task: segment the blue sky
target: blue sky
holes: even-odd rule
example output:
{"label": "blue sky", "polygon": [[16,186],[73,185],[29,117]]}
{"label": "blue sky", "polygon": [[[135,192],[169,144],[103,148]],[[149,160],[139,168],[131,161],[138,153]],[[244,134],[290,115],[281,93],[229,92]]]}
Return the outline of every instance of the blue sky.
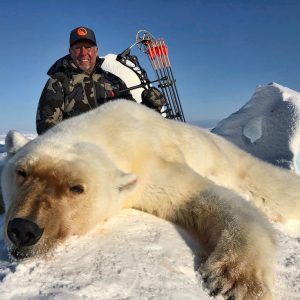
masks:
{"label": "blue sky", "polygon": [[[12,0],[6,1],[0,0],[1,45],[0,50],[1,63],[0,82],[0,133],[5,133],[12,128],[25,132],[35,132],[35,117],[37,104],[42,90],[47,79],[46,73],[53,62],[67,53],[69,33],[75,27],[84,25],[94,29],[99,45],[100,56],[110,53],[119,53],[134,42],[136,33],[140,29],[148,29],[156,38],[164,38],[169,47],[169,53],[178,89],[186,119],[192,121],[224,118],[242,106],[249,99],[258,85],[264,85],[274,81],[300,92],[300,1],[262,0],[222,0],[149,1],[139,0],[115,1],[79,1],[75,0],[45,1],[32,0],[16,1]],[[145,59],[143,66],[153,78],[150,67]],[[136,53],[141,58],[143,54],[137,51]]]}

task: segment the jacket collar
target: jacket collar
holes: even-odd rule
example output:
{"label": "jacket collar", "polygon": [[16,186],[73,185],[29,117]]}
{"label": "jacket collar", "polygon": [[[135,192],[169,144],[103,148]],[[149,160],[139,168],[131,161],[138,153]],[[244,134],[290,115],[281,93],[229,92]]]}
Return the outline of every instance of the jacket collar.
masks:
{"label": "jacket collar", "polygon": [[[72,60],[70,55],[69,54],[57,60],[50,68],[47,73],[50,76],[60,72],[64,73],[70,71],[77,73],[82,73],[82,70],[76,66]],[[104,61],[104,58],[97,57],[95,66],[93,72],[94,72],[98,69],[100,69]]]}

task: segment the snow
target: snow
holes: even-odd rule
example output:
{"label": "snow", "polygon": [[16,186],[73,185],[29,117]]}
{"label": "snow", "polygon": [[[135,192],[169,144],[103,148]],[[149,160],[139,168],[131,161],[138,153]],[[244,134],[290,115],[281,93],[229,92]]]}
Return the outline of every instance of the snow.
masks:
{"label": "snow", "polygon": [[243,135],[246,137],[253,143],[262,137],[262,124],[263,118],[261,117],[257,117],[252,119],[244,126],[243,131]]}
{"label": "snow", "polygon": [[121,214],[106,223],[88,236],[71,238],[66,244],[60,246],[46,259],[34,259],[19,263],[8,261],[3,243],[1,239],[0,258],[0,276],[1,280],[0,287],[1,299],[44,299],[48,297],[56,299],[195,299],[196,295],[200,296],[204,299],[209,299],[202,289],[194,269],[194,256],[186,241],[180,237],[184,232],[171,224],[147,214],[132,210],[124,210]]}
{"label": "snow", "polygon": [[264,86],[259,86],[249,101],[239,110],[217,124],[217,125],[212,131],[217,134],[222,136],[234,143],[241,148],[264,160],[296,172],[300,169],[300,158],[298,154],[300,147],[300,93],[275,83]]}
{"label": "snow", "polygon": [[[60,245],[51,253],[45,257],[33,258],[19,262],[13,261],[8,256],[2,234],[0,238],[0,299],[33,299],[37,300],[52,299],[70,300],[83,299],[95,299],[99,300],[118,299],[134,300],[139,299],[151,299],[190,300],[197,299],[206,300],[213,299],[205,288],[201,278],[197,271],[201,261],[201,248],[190,234],[181,228],[151,215],[128,208],[86,236],[72,238]],[[291,221],[288,228],[274,224],[278,239],[278,259],[276,269],[276,279],[274,292],[278,299],[287,300],[300,299],[300,239],[299,224]],[[4,136],[0,136],[0,145],[3,149]],[[3,227],[4,216],[0,216],[0,227]],[[286,232],[292,230],[297,237],[293,237]],[[0,162],[5,157],[5,153],[0,153]],[[28,138],[35,138],[32,133]]]}

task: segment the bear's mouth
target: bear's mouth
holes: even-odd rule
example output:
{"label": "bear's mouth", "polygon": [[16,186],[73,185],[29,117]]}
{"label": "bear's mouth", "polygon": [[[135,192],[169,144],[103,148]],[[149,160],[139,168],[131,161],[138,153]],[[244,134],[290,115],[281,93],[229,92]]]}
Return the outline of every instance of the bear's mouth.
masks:
{"label": "bear's mouth", "polygon": [[10,247],[12,248],[8,249],[9,254],[13,260],[24,260],[24,259],[32,257],[36,255],[34,252],[36,252],[29,249],[22,248],[16,247]]}
{"label": "bear's mouth", "polygon": [[51,249],[51,247],[47,244],[43,243],[38,246],[31,246],[27,247],[27,246],[22,247],[13,245],[13,246],[8,247],[8,251],[9,255],[13,260],[17,260],[18,261],[35,257],[38,257],[46,255]]}

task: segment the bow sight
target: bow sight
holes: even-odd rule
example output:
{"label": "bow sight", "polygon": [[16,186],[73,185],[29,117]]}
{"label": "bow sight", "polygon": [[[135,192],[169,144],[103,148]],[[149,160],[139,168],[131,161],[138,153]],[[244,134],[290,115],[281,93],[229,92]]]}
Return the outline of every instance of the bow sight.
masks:
{"label": "bow sight", "polygon": [[[162,109],[161,113],[170,119],[173,119],[185,122],[184,116],[176,85],[176,81],[173,74],[168,53],[168,48],[163,39],[156,39],[152,34],[145,30],[139,30],[136,36],[136,42],[122,52],[117,56],[117,60],[125,66],[131,69],[138,77],[141,83],[141,84],[131,87],[125,90],[131,90],[142,87],[146,90],[150,88],[153,83],[158,83],[158,88],[162,93],[167,102]],[[131,49],[136,45],[142,52],[146,54],[149,60],[156,77],[156,80],[150,81],[146,72],[141,66],[138,60],[137,56],[131,54]]]}

